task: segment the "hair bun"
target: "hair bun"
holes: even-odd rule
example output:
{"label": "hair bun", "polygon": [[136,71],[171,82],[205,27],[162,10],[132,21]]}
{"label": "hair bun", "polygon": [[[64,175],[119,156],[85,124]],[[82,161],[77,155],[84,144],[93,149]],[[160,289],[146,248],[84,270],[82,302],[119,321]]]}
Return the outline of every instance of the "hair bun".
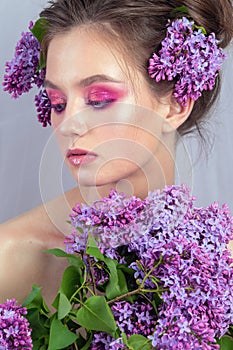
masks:
{"label": "hair bun", "polygon": [[[231,0],[211,0],[207,1],[199,0],[186,0],[182,1],[183,5],[187,7],[190,15],[195,21],[199,25],[203,26],[206,30],[208,34],[214,31],[216,37],[219,41],[219,45],[223,48],[227,46],[230,42],[233,36],[233,5]],[[181,3],[178,0],[177,3]]]}

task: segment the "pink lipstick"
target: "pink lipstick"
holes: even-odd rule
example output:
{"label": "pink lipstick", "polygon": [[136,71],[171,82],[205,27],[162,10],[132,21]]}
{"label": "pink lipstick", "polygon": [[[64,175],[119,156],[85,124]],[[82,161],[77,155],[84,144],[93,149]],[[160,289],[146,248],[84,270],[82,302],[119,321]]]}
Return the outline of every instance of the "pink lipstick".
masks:
{"label": "pink lipstick", "polygon": [[66,156],[69,161],[71,165],[76,166],[87,164],[88,164],[92,162],[97,158],[97,154],[90,152],[86,150],[75,148],[77,149],[69,149],[67,152]]}

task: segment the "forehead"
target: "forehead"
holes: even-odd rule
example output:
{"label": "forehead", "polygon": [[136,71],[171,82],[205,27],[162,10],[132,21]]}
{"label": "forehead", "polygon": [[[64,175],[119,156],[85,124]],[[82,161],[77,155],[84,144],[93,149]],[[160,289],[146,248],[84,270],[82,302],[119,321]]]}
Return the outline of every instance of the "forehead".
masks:
{"label": "forehead", "polygon": [[48,48],[47,61],[47,78],[50,79],[74,80],[85,78],[83,77],[99,74],[103,74],[125,80],[130,71],[130,66],[126,69],[124,57],[116,47],[109,42],[104,35],[96,31],[83,28],[75,28],[66,33],[56,35],[51,41]]}

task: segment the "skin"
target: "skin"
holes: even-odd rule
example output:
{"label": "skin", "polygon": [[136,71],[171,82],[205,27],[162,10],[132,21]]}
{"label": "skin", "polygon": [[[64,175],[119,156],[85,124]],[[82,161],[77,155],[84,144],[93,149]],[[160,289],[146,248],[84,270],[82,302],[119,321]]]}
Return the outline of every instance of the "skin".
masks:
{"label": "skin", "polygon": [[[115,187],[120,180],[125,179],[130,183],[134,194],[140,197],[145,197],[150,189],[161,188],[166,184],[174,182],[173,159],[175,130],[187,117],[192,107],[192,103],[186,108],[181,107],[169,96],[160,101],[152,95],[143,78],[129,65],[127,73],[122,69],[121,58],[101,36],[91,30],[76,28],[69,33],[55,37],[50,44],[47,59],[47,71],[45,85],[53,107],[51,121],[57,137],[60,148],[66,163],[72,174],[81,187],[81,192],[90,197],[87,193],[95,193],[96,187],[100,190],[101,196],[106,195],[111,187]],[[69,162],[66,156],[67,150],[75,148],[84,149],[97,154],[97,159],[89,165],[75,166]],[[128,74],[135,77],[133,83],[128,79]],[[150,176],[156,169],[156,176]]]}
{"label": "skin", "polygon": [[[101,196],[107,195],[111,187],[124,191],[129,195],[134,194],[144,199],[148,191],[174,183],[174,169],[175,131],[188,117],[194,103],[190,101],[187,107],[181,107],[170,94],[159,101],[150,91],[142,75],[129,65],[124,70],[123,59],[106,41],[101,35],[86,28],[74,28],[68,33],[55,36],[49,45],[47,63],[46,87],[53,105],[52,124],[57,137],[59,146],[69,169],[80,186],[66,193],[62,196],[1,225],[0,230],[1,259],[0,270],[0,303],[13,296],[21,302],[30,291],[32,284],[37,284],[43,287],[42,291],[48,304],[51,304],[59,284],[67,261],[47,255],[43,250],[57,247],[64,249],[64,235],[70,233],[70,228],[66,221],[75,203],[80,202],[90,203]],[[69,148],[79,148],[94,152],[98,155],[94,162],[80,166],[72,165],[66,155]],[[109,116],[118,123],[109,124]],[[104,105],[104,108],[97,108],[95,104]],[[103,76],[108,77],[108,81],[103,81]],[[128,74],[135,77],[132,82]],[[103,97],[106,92],[107,100]],[[137,117],[135,122],[135,112]]]}

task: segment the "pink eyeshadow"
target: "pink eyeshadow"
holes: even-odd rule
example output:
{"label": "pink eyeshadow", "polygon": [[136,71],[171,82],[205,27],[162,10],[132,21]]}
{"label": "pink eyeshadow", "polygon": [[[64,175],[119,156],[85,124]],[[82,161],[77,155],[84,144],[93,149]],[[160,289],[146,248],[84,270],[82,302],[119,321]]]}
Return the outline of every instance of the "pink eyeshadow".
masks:
{"label": "pink eyeshadow", "polygon": [[66,100],[65,96],[58,91],[51,89],[47,89],[47,93],[50,100],[51,104],[60,104],[66,102]]}

